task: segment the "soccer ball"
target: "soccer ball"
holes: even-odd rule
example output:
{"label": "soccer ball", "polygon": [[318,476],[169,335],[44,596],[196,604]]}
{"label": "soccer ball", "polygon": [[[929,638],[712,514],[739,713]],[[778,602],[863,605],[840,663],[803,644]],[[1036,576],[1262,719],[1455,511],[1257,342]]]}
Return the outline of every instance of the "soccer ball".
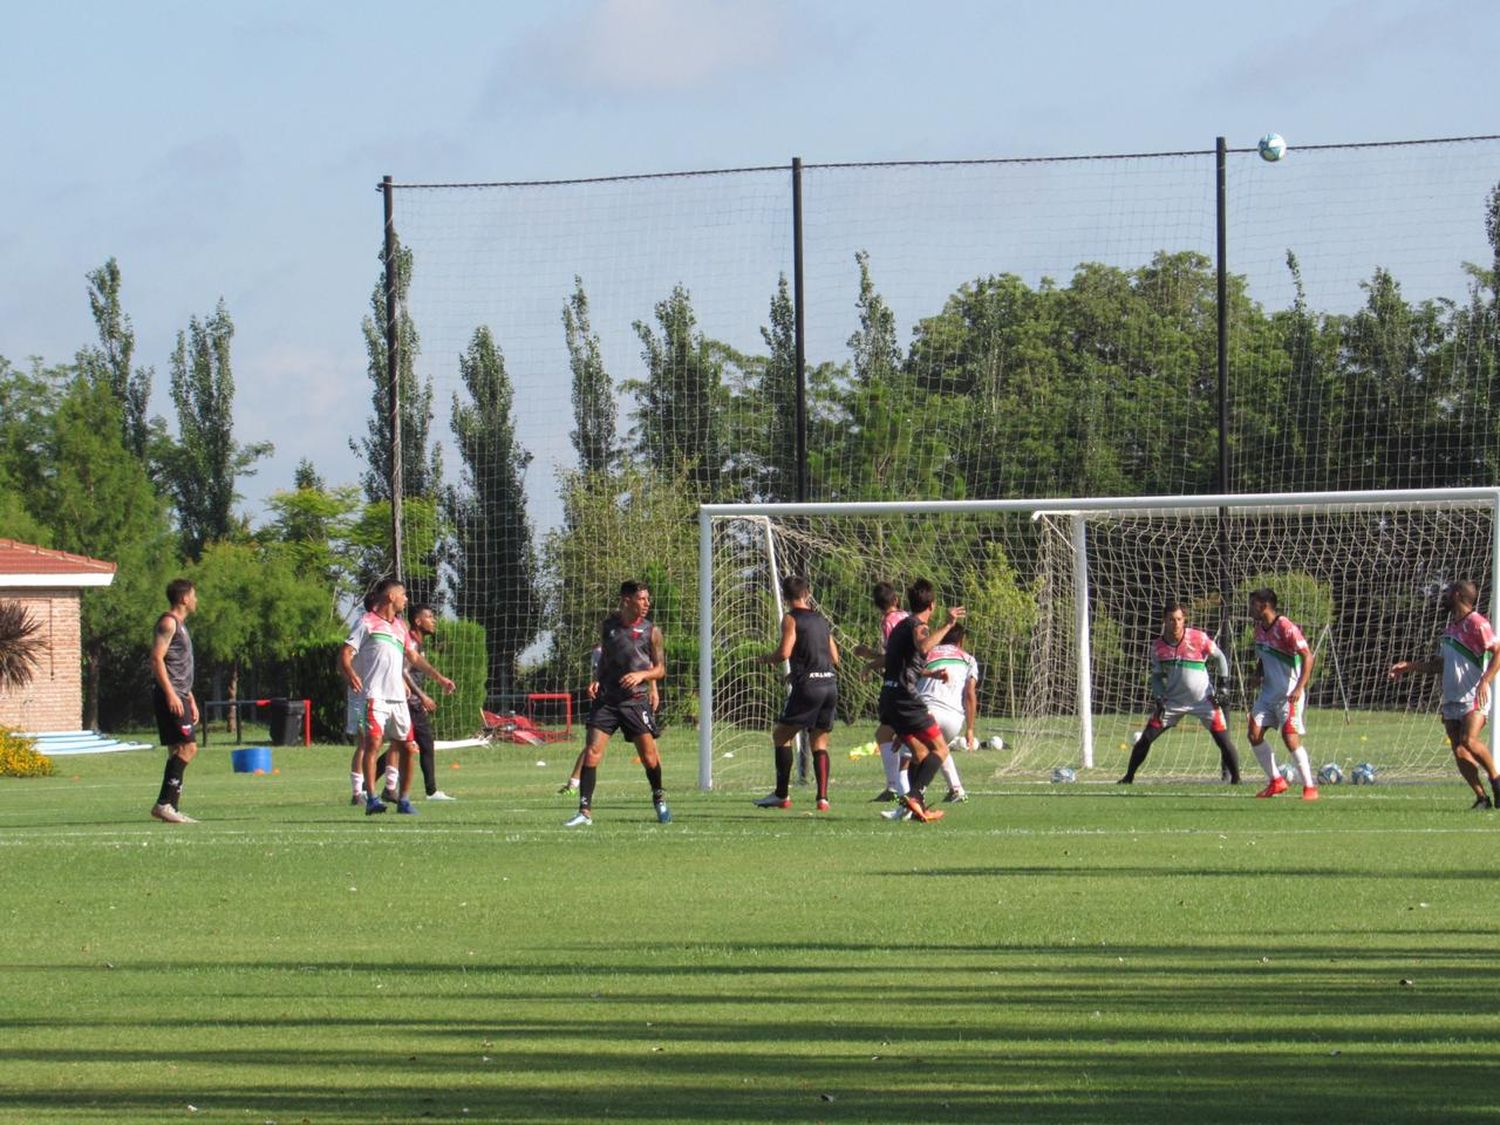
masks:
{"label": "soccer ball", "polygon": [[1265,135],[1258,143],[1258,152],[1262,159],[1268,162],[1280,161],[1286,152],[1287,146],[1282,136],[1273,132]]}
{"label": "soccer ball", "polygon": [[1320,783],[1333,785],[1341,783],[1343,778],[1343,772],[1337,763],[1328,763],[1321,768],[1318,773],[1318,779]]}
{"label": "soccer ball", "polygon": [[1052,783],[1057,784],[1071,783],[1076,781],[1076,771],[1069,767],[1057,767],[1052,773],[1051,778]]}
{"label": "soccer ball", "polygon": [[1005,744],[1000,735],[994,735],[988,739],[986,744],[990,750],[999,751],[1005,749]]}
{"label": "soccer ball", "polygon": [[1297,768],[1293,763],[1283,763],[1279,771],[1282,778],[1289,783],[1296,783],[1299,779],[1299,774]]}
{"label": "soccer ball", "polygon": [[1356,766],[1352,774],[1352,782],[1357,785],[1371,785],[1376,783],[1377,771],[1373,765],[1367,762]]}

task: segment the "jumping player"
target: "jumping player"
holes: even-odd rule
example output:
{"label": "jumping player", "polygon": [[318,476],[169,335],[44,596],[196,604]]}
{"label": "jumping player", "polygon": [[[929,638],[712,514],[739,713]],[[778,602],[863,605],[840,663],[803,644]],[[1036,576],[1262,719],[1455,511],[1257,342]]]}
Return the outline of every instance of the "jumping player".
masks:
{"label": "jumping player", "polygon": [[1284,744],[1293,759],[1303,786],[1302,800],[1317,800],[1319,795],[1307,752],[1303,746],[1305,698],[1315,659],[1300,627],[1278,612],[1276,591],[1263,587],[1249,594],[1250,615],[1255,622],[1254,641],[1260,664],[1261,690],[1249,713],[1247,734],[1251,747],[1268,778],[1268,785],[1255,796],[1268,799],[1288,790],[1288,783],[1277,773],[1274,752],[1265,740],[1267,731],[1273,727],[1279,730]]}
{"label": "jumping player", "polygon": [[1187,626],[1183,604],[1173,600],[1164,607],[1162,633],[1152,641],[1150,687],[1154,709],[1134,746],[1126,772],[1118,784],[1132,784],[1154,741],[1188,714],[1197,717],[1213,739],[1221,754],[1221,768],[1232,784],[1240,784],[1238,755],[1228,735],[1224,712],[1219,705],[1208,672],[1208,661],[1214,661],[1221,683],[1229,676],[1228,658],[1205,632]]}
{"label": "jumping player", "polygon": [[[1493,757],[1480,735],[1486,723],[1491,687],[1500,668],[1500,641],[1488,620],[1477,611],[1478,589],[1473,581],[1463,580],[1450,583],[1442,593],[1441,606],[1450,613],[1450,621],[1442,636],[1438,655],[1424,661],[1404,661],[1394,664],[1388,673],[1392,681],[1408,673],[1442,674],[1442,701],[1440,713],[1459,771],[1476,796],[1472,808],[1478,810],[1500,807],[1500,780]],[[1492,792],[1487,794],[1479,777],[1481,768],[1489,779]]]}
{"label": "jumping player", "polygon": [[[962,648],[966,630],[962,623],[954,623],[941,644],[935,646],[928,655],[917,690],[939,728],[945,743],[951,745],[963,731],[966,749],[978,748],[973,726],[977,716],[977,688],[980,667],[974,657]],[[942,759],[941,768],[948,786],[944,802],[962,802],[968,799],[951,753]]]}
{"label": "jumping player", "polygon": [[193,647],[185,619],[197,609],[197,596],[194,584],[186,578],[178,578],[167,584],[166,595],[170,608],[156,622],[150,659],[153,676],[153,708],[161,741],[168,751],[161,788],[150,816],[167,823],[195,823],[194,819],[180,812],[179,803],[185,770],[197,753],[195,729],[201,718],[193,689],[195,667]]}
{"label": "jumping player", "polygon": [[879,717],[911,751],[910,790],[900,800],[913,819],[925,822],[940,819],[943,810],[926,808],[925,789],[947,755],[947,745],[938,726],[918,692],[918,684],[929,653],[943,641],[952,628],[966,617],[964,606],[951,607],[948,622],[934,630],[928,626],[936,596],[931,582],[920,578],[907,589],[908,616],[897,623],[887,639],[882,690],[879,699]]}
{"label": "jumping player", "polygon": [[664,644],[661,631],[649,619],[651,600],[649,589],[643,582],[628,580],[621,584],[619,609],[605,618],[601,625],[600,658],[595,679],[589,683],[588,693],[593,703],[586,724],[585,758],[580,773],[578,813],[564,824],[567,828],[591,825],[592,800],[598,773],[611,734],[620,729],[635,746],[652,791],[653,804],[659,823],[670,823],[672,816],[665,799],[660,760],[655,738],[659,728],[648,698],[648,685],[665,677]]}
{"label": "jumping player", "polygon": [[780,644],[760,659],[767,664],[789,663],[791,689],[781,715],[772,731],[776,776],[775,792],[753,803],[760,808],[791,808],[789,789],[796,739],[804,729],[809,733],[817,785],[816,809],[821,812],[829,811],[828,791],[830,771],[828,741],[834,718],[838,695],[836,673],[841,658],[827,619],[811,607],[810,586],[806,578],[788,575],[782,582],[782,595],[789,607],[782,619]]}
{"label": "jumping player", "polygon": [[[881,627],[882,645],[879,649],[860,644],[855,647],[855,655],[868,662],[872,672],[879,673],[883,671],[885,646],[895,626],[909,614],[899,606],[899,594],[895,586],[885,581],[880,581],[872,588],[872,600],[882,616]],[[880,752],[886,783],[885,788],[871,800],[876,803],[895,801],[904,790],[904,760],[896,746],[895,732],[886,724],[881,722],[874,737]]]}

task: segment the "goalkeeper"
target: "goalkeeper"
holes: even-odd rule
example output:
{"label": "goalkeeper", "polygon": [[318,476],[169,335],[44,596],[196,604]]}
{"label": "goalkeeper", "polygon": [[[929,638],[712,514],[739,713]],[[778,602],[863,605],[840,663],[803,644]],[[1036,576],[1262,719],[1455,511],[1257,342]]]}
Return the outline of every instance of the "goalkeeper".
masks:
{"label": "goalkeeper", "polygon": [[1237,753],[1228,735],[1221,697],[1214,689],[1208,673],[1208,660],[1214,661],[1220,681],[1227,680],[1229,669],[1227,658],[1206,633],[1186,625],[1185,609],[1175,600],[1164,607],[1162,634],[1152,641],[1150,683],[1153,700],[1153,711],[1134,746],[1127,769],[1119,784],[1132,784],[1154,741],[1186,715],[1195,715],[1209,732],[1220,752],[1222,770],[1232,785],[1241,783]]}

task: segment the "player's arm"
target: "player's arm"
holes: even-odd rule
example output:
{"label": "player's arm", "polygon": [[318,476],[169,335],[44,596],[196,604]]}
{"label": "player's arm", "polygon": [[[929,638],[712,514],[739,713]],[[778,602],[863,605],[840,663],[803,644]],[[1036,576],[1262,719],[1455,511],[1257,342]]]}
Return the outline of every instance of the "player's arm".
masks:
{"label": "player's arm", "polygon": [[409,647],[406,651],[408,663],[443,685],[445,692],[451,695],[456,687],[456,683],[436,669],[419,650]]}
{"label": "player's arm", "polygon": [[1303,696],[1310,681],[1316,659],[1309,646],[1305,651],[1300,674],[1288,697],[1290,701],[1295,701]]}
{"label": "player's arm", "polygon": [[626,672],[620,679],[621,687],[633,688],[643,683],[663,680],[665,676],[664,651],[663,635],[659,627],[653,626],[651,639],[652,667],[647,670]]}
{"label": "player's arm", "polygon": [[962,606],[953,606],[948,611],[947,619],[943,625],[935,629],[922,627],[916,637],[916,647],[924,656],[940,644],[954,625],[964,620],[966,616],[966,609]]}
{"label": "player's arm", "polygon": [[340,649],[339,660],[339,669],[346,682],[353,691],[357,693],[362,692],[363,686],[361,679],[353,667],[354,648],[346,642]]}
{"label": "player's arm", "polygon": [[970,750],[977,748],[977,740],[975,736],[974,729],[977,716],[977,683],[975,678],[972,674],[965,683],[964,702],[966,727],[965,734],[965,747]]}
{"label": "player's arm", "polygon": [[152,671],[158,687],[162,690],[169,709],[174,716],[182,716],[186,708],[172,686],[165,667],[165,657],[176,630],[176,619],[169,614],[163,614],[158,620],[154,633],[151,654]]}
{"label": "player's arm", "polygon": [[829,657],[832,664],[835,668],[841,667],[841,656],[840,651],[835,640],[830,631],[829,638]]}
{"label": "player's arm", "polygon": [[792,614],[788,613],[783,616],[781,626],[781,637],[778,647],[760,658],[762,663],[775,664],[786,662],[789,658],[795,646],[797,633],[795,619]]}
{"label": "player's arm", "polygon": [[407,687],[410,696],[417,699],[424,711],[430,713],[435,711],[437,707],[436,701],[420,689],[407,671],[403,670],[403,679]]}
{"label": "player's arm", "polygon": [[1496,638],[1486,650],[1490,658],[1476,688],[1476,695],[1475,700],[1477,710],[1484,711],[1488,706],[1491,686],[1500,670],[1500,638]]}
{"label": "player's arm", "polygon": [[1148,678],[1148,689],[1154,706],[1160,707],[1165,696],[1166,690],[1166,678],[1165,671],[1159,660],[1153,652],[1150,662],[1150,672]]}
{"label": "player's arm", "polygon": [[1441,656],[1434,656],[1425,660],[1415,661],[1410,660],[1397,662],[1391,666],[1388,672],[1388,679],[1395,680],[1407,674],[1439,674],[1442,670]]}

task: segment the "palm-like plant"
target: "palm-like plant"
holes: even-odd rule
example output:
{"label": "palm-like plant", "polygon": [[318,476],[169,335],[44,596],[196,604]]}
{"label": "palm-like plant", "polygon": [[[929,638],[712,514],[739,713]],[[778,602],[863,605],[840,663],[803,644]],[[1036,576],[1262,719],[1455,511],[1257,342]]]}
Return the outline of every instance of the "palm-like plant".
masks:
{"label": "palm-like plant", "polygon": [[40,663],[40,657],[47,647],[47,642],[40,634],[40,625],[19,602],[0,602],[0,690],[8,690],[25,686],[30,682]]}

